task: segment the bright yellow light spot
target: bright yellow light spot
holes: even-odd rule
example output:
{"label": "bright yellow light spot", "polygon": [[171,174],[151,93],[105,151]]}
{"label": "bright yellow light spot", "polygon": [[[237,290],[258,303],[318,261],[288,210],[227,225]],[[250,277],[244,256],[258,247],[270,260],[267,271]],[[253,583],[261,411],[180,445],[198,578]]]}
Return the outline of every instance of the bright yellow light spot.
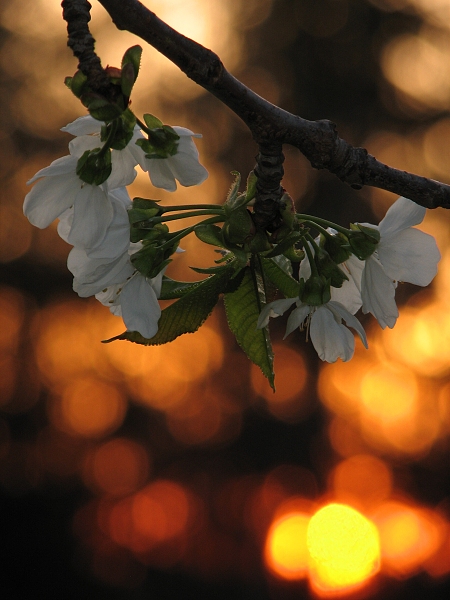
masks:
{"label": "bright yellow light spot", "polygon": [[285,579],[291,580],[300,579],[305,577],[308,565],[308,549],[306,543],[306,534],[310,516],[304,513],[290,513],[281,517],[273,523],[269,530],[266,540],[265,549],[265,561],[268,567],[277,575]]}
{"label": "bright yellow light spot", "polygon": [[375,525],[360,513],[349,506],[342,504],[332,503],[319,510],[310,520],[307,532],[307,544],[311,558],[310,575],[313,588],[319,593],[330,594],[361,586],[373,575],[379,570],[380,551],[378,533]]}

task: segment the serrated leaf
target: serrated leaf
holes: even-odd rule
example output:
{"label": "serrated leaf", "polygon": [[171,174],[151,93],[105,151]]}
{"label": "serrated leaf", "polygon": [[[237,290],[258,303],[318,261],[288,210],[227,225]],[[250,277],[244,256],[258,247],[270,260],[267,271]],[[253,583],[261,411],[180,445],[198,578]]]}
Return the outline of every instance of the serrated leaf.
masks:
{"label": "serrated leaf", "polygon": [[235,336],[238,343],[250,360],[260,368],[274,390],[273,354],[269,335],[268,328],[257,329],[257,323],[261,308],[261,302],[266,300],[262,283],[257,271],[250,267],[246,267],[243,271],[243,278],[237,290],[224,295],[224,301],[228,323],[231,330]]}
{"label": "serrated leaf", "polygon": [[299,292],[299,282],[292,277],[287,273],[276,263],[274,259],[266,258],[261,258],[261,264],[263,269],[264,275],[275,287],[279,289],[286,298],[293,298],[298,296]]}
{"label": "serrated leaf", "polygon": [[163,310],[158,325],[158,332],[152,339],[147,339],[137,332],[125,332],[120,335],[104,341],[105,344],[116,340],[125,340],[144,345],[158,345],[167,343],[186,333],[195,333],[211,313],[219,298],[220,294],[226,290],[228,282],[234,272],[234,267],[230,266],[218,274],[211,276],[203,281],[193,289],[185,294],[176,302]]}
{"label": "serrated leaf", "polygon": [[165,276],[163,276],[162,286],[160,296],[161,300],[177,299],[185,295],[200,285],[204,281],[185,282],[174,280]]}

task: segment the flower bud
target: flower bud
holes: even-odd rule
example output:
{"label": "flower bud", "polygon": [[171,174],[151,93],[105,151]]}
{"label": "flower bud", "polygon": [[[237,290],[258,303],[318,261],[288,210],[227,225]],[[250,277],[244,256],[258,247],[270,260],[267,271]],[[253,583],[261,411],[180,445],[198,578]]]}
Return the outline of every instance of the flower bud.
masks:
{"label": "flower bud", "polygon": [[321,245],[323,249],[327,252],[332,260],[337,264],[339,264],[346,261],[350,256],[352,254],[349,248],[349,242],[346,236],[341,233],[336,234],[331,236],[325,236],[321,235]]}
{"label": "flower bud", "polygon": [[242,244],[255,234],[256,229],[249,211],[242,207],[241,209],[232,211],[229,215],[222,229],[222,233],[225,244]]}

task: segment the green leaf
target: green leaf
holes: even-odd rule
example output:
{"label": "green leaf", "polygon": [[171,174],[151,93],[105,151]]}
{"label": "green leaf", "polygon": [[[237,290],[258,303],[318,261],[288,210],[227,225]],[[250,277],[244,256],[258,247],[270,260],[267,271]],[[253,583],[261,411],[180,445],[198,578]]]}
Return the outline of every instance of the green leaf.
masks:
{"label": "green leaf", "polygon": [[226,291],[229,280],[234,273],[234,266],[230,266],[226,269],[202,281],[190,291],[184,294],[179,300],[163,310],[158,325],[158,332],[152,339],[146,339],[137,332],[126,332],[103,342],[107,343],[117,340],[125,340],[144,345],[158,345],[167,343],[186,333],[195,333],[211,313],[219,298],[220,294]]}
{"label": "green leaf", "polygon": [[290,275],[272,259],[268,258],[261,258],[261,264],[263,269],[264,275],[275,287],[279,289],[286,298],[290,298],[297,297],[299,293],[299,282]]}
{"label": "green leaf", "polygon": [[142,49],[138,44],[127,49],[122,59],[121,66],[123,70],[124,66],[131,63],[133,67],[134,75],[134,82],[138,75],[139,70],[141,61]]}
{"label": "green leaf", "polygon": [[266,258],[271,258],[282,254],[302,238],[302,233],[293,231],[289,234],[283,239],[278,243],[275,246],[270,252],[265,255]]}
{"label": "green leaf", "polygon": [[185,295],[203,283],[203,281],[187,282],[183,282],[172,279],[166,276],[163,276],[162,286],[160,296],[161,300],[177,299]]}
{"label": "green leaf", "polygon": [[243,278],[236,291],[225,294],[224,301],[229,327],[234,334],[238,343],[250,360],[260,368],[274,390],[273,354],[269,335],[268,328],[257,329],[257,323],[262,303],[265,303],[265,294],[261,277],[254,267],[246,267],[243,271]]}

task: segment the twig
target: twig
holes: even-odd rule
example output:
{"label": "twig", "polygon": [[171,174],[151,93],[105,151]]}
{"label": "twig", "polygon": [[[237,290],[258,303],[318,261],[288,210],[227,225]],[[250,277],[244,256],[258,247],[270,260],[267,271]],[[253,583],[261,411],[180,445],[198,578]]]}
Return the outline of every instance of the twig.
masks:
{"label": "twig", "polygon": [[[409,199],[426,208],[450,208],[450,186],[433,180],[390,167],[378,161],[363,148],[355,148],[338,136],[335,124],[327,120],[309,121],[288,112],[268,102],[256,94],[229,73],[215,53],[171,28],[137,0],[98,0],[107,11],[118,29],[127,30],[146,41],[180,68],[187,76],[219,99],[244,121],[264,154],[263,148],[281,148],[284,143],[297,147],[308,159],[314,168],[327,169],[356,190],[366,185],[387,190]],[[261,214],[269,214],[268,206],[271,202],[266,202],[266,208],[261,210]],[[273,189],[269,192],[275,200],[277,195]],[[261,202],[260,189],[256,206]]]}

